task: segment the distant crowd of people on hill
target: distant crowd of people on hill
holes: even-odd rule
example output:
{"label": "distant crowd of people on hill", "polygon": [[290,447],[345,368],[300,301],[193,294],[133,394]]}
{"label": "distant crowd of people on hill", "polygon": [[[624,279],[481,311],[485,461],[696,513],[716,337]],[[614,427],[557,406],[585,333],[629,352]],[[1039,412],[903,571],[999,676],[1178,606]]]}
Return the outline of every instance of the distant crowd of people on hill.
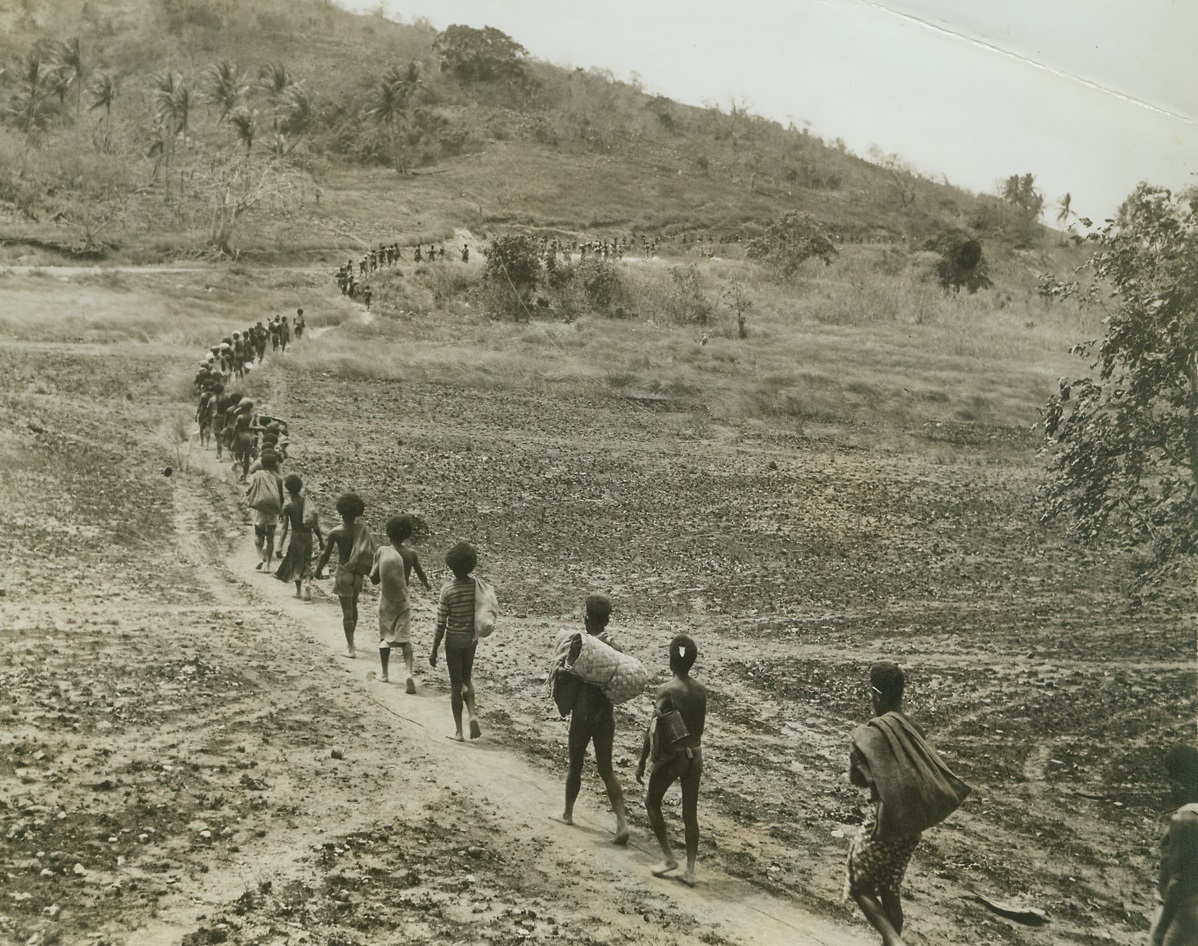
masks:
{"label": "distant crowd of people on hill", "polygon": [[[403,260],[404,248],[397,241],[370,249],[355,262],[351,257],[335,271],[334,278],[340,293],[352,299],[361,301],[366,308],[370,309],[373,293],[368,278],[376,273]],[[435,245],[431,243],[426,247],[418,242],[414,247],[411,260],[416,264],[442,262],[446,261],[447,252],[444,244]],[[470,251],[468,244],[463,244],[460,248],[449,253],[451,261],[455,256],[463,263],[469,263]]]}
{"label": "distant crowd of people on hill", "polygon": [[[411,515],[394,515],[385,522],[385,544],[379,545],[364,517],[367,505],[358,493],[346,492],[335,501],[340,523],[323,535],[317,510],[298,474],[283,475],[289,441],[288,423],[233,389],[233,382],[264,361],[268,343],[273,352],[285,353],[292,334],[304,336],[303,310],[298,308],[291,325],[284,315],[231,334],[207,350],[195,378],[200,440],[231,456],[253,518],[258,572],[271,573],[279,522],[282,526],[275,579],[294,584],[296,597],[312,600],[312,583],[333,563],[332,592],[339,600],[347,658],[355,658],[359,599],[367,579],[379,589],[378,626],[381,681],[390,682],[390,653],[398,648],[404,662],[406,693],[416,693],[410,584],[414,575],[427,592],[432,589],[417,552],[406,544],[417,528]],[[922,834],[957,810],[972,790],[942,762],[918,724],[903,710],[907,675],[894,662],[878,661],[869,668],[865,689],[873,717],[852,731],[847,762],[850,782],[869,792],[871,813],[847,854],[845,890],[887,946],[902,946],[904,919],[900,886]],[[690,675],[700,651],[692,637],[678,634],[668,643],[669,680],[657,689],[634,777],[646,786],[645,812],[663,858],[651,873],[695,886],[700,835],[698,813],[708,701],[706,688]],[[616,821],[614,843],[624,846],[630,836],[623,790],[613,766],[616,697],[604,673],[589,676],[580,669],[584,641],[600,649],[598,660],[619,663],[625,656],[608,625],[615,606],[607,594],[586,595],[582,630],[558,640],[550,677],[550,690],[561,717],[569,717],[565,804],[559,821],[573,826],[587,751],[591,748]],[[499,607],[490,584],[475,575],[479,553],[469,542],[454,543],[443,556],[452,577],[440,587],[428,663],[435,668],[444,653],[456,741],[482,736],[473,671],[479,640],[489,634]],[[1198,746],[1188,744],[1171,749],[1164,764],[1176,807],[1165,834],[1159,881],[1161,904],[1149,934],[1152,946],[1198,946]],[[665,793],[675,784],[680,786],[686,867],[674,856],[662,807]],[[396,244],[383,264],[400,259]]]}

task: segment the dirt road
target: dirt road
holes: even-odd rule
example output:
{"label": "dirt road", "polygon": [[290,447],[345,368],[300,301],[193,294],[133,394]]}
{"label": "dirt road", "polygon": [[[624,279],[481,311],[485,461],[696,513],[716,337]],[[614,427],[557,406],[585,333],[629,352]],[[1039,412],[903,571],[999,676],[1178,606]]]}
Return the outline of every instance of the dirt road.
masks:
{"label": "dirt road", "polygon": [[[129,274],[129,283],[14,278],[0,349],[0,525],[7,554],[0,592],[0,941],[36,944],[247,943],[871,943],[861,918],[837,903],[842,858],[865,801],[844,779],[846,732],[862,717],[861,674],[872,658],[898,655],[912,675],[914,710],[943,752],[979,789],[964,809],[920,844],[907,885],[909,942],[1136,943],[1146,929],[1160,820],[1160,748],[1193,732],[1193,628],[1174,599],[1129,612],[1120,590],[1125,564],[1037,529],[1025,509],[1036,475],[1010,431],[938,431],[933,451],[904,453],[750,427],[731,432],[698,417],[643,411],[588,391],[342,379],[318,360],[275,358],[251,382],[293,425],[294,462],[327,517],[337,491],[360,489],[376,526],[392,511],[415,511],[432,526],[416,543],[435,584],[440,552],[459,534],[475,538],[506,605],[503,630],[483,647],[476,672],[486,736],[479,744],[453,745],[444,671],[424,670],[416,697],[373,680],[371,597],[360,620],[361,659],[343,659],[336,603],[292,601],[288,588],[253,571],[239,490],[209,453],[186,443],[189,350],[208,341],[181,314],[229,332],[239,323],[222,314],[246,286]],[[646,701],[617,710],[617,771],[628,793],[634,844],[615,849],[600,781],[588,769],[574,830],[550,821],[561,805],[565,728],[551,713],[542,671],[555,632],[576,622],[583,591],[612,591],[622,641],[662,675],[665,641],[678,630],[700,634],[702,678],[712,690],[699,889],[648,877],[655,853],[632,772]],[[1047,909],[1051,924],[1029,929],[989,915],[967,897],[976,892]],[[416,593],[419,646],[431,636],[430,598]],[[336,332],[303,341],[332,346]]]}
{"label": "dirt road", "polygon": [[[660,856],[651,835],[639,830],[626,849],[611,844],[611,817],[592,773],[588,773],[588,793],[573,829],[551,820],[562,804],[563,785],[521,758],[514,749],[486,734],[481,741],[459,744],[447,738],[452,730],[445,673],[422,668],[419,693],[409,697],[400,686],[375,679],[376,661],[372,646],[373,604],[368,598],[360,622],[358,660],[338,656],[343,646],[339,608],[329,599],[306,602],[295,599],[290,587],[254,571],[255,551],[248,537],[237,542],[223,573],[210,577],[213,599],[228,607],[271,613],[274,634],[298,643],[317,657],[327,694],[350,718],[376,720],[386,732],[382,745],[372,745],[369,736],[350,737],[338,748],[344,755],[396,760],[404,784],[378,794],[427,794],[431,788],[460,793],[465,799],[463,814],[486,811],[489,824],[483,832],[463,830],[468,847],[483,843],[496,852],[536,851],[520,863],[520,876],[538,876],[558,902],[546,906],[559,926],[574,928],[593,936],[605,929],[604,941],[642,941],[647,929],[665,922],[678,942],[783,943],[846,946],[866,942],[861,936],[705,865],[701,886],[694,889],[649,875]],[[185,477],[176,486],[177,535],[188,536],[206,497]],[[525,637],[532,631],[528,621],[505,617],[501,632],[481,646],[478,662],[487,661],[491,649],[502,649],[504,637]],[[184,930],[177,915],[139,934],[167,943]],[[254,870],[255,854],[247,852],[221,871],[235,883]],[[395,807],[383,800],[374,815],[401,824],[406,805]],[[476,912],[478,935],[495,920],[495,907]],[[463,897],[474,905],[484,900],[476,890]],[[425,607],[416,618],[429,623],[434,615]],[[209,461],[205,467],[218,477],[224,470]],[[202,910],[220,909],[222,904],[213,901]],[[219,876],[208,882],[228,888]],[[193,557],[184,543],[183,556]]]}

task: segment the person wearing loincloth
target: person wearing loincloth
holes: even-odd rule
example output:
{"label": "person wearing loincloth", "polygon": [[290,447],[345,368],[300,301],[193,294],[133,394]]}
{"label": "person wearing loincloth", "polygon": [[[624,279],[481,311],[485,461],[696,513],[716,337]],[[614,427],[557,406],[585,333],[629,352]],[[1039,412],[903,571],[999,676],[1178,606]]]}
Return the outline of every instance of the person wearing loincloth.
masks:
{"label": "person wearing loincloth", "polygon": [[1149,938],[1151,946],[1198,946],[1198,750],[1193,743],[1176,745],[1166,754],[1165,765],[1173,804],[1178,806],[1171,818],[1163,841],[1158,887],[1162,905],[1153,922]]}
{"label": "person wearing loincloth", "polygon": [[445,661],[451,688],[451,708],[455,725],[454,740],[463,741],[462,709],[464,705],[468,714],[470,739],[481,737],[481,729],[477,716],[474,687],[471,678],[477,643],[475,632],[475,582],[471,574],[477,563],[477,552],[468,542],[458,542],[446,553],[445,562],[455,577],[443,586],[440,593],[434,640],[429,659],[430,666],[436,667],[439,649],[443,639],[445,644]]}
{"label": "person wearing loincloth", "polygon": [[[568,742],[568,769],[565,785],[565,806],[560,821],[573,826],[573,811],[582,783],[582,773],[588,745],[593,744],[597,769],[616,817],[615,844],[627,845],[629,835],[623,791],[612,766],[615,732],[614,706],[600,686],[575,678],[570,683],[573,700],[569,709],[559,705],[559,711],[571,713]],[[616,650],[620,649],[607,629],[613,604],[605,594],[591,594],[586,597],[584,623],[585,631]],[[554,673],[566,673],[559,668]]]}
{"label": "person wearing loincloth", "polygon": [[413,664],[413,653],[410,635],[412,613],[407,579],[410,568],[404,554],[403,542],[411,533],[411,520],[407,517],[393,517],[386,523],[386,533],[391,545],[380,546],[376,552],[369,580],[380,589],[378,613],[380,636],[379,648],[382,682],[389,682],[389,657],[392,649],[399,648],[403,655],[407,673],[405,687],[408,694],[416,694]]}
{"label": "person wearing loincloth", "polygon": [[313,539],[314,535],[322,551],[324,543],[315,506],[309,503],[303,492],[303,484],[299,475],[291,474],[284,478],[287,499],[282,510],[282,528],[279,543],[281,549],[290,532],[290,543],[274,576],[282,582],[294,582],[296,589],[295,597],[311,600],[311,582],[314,572],[312,565]]}
{"label": "person wearing loincloth", "polygon": [[346,656],[352,659],[356,656],[354,638],[358,616],[358,602],[365,574],[369,571],[371,559],[367,560],[366,569],[359,570],[352,553],[365,542],[369,540],[369,527],[357,521],[365,512],[365,503],[356,493],[346,493],[339,497],[335,507],[343,522],[331,530],[316,569],[316,578],[323,578],[322,572],[335,548],[338,553],[338,564],[334,576],[333,591],[340,601],[343,618],[343,628],[347,649]]}
{"label": "person wearing loincloth", "polygon": [[254,436],[251,427],[254,402],[251,398],[242,398],[233,412],[231,423],[226,422],[226,428],[234,470],[240,469],[240,480],[245,481],[252,461],[254,448]]}
{"label": "person wearing loincloth", "polygon": [[651,871],[654,876],[663,877],[672,876],[679,866],[670,846],[661,806],[666,791],[677,781],[681,788],[687,868],[677,879],[689,886],[694,886],[699,837],[697,806],[703,766],[701,739],[705,727],[707,690],[688,675],[699,653],[694,641],[686,635],[678,635],[669,644],[669,666],[675,676],[658,690],[655,700],[655,714],[644,739],[641,757],[636,772],[637,782],[643,784],[647,761],[651,764],[645,800],[648,818],[663,855],[663,863]]}

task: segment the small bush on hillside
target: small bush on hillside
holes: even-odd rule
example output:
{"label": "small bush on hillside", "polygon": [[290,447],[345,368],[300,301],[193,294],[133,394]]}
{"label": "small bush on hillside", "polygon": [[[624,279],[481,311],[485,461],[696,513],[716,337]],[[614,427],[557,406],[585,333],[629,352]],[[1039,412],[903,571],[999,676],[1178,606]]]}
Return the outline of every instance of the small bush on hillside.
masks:
{"label": "small bush on hillside", "polygon": [[981,243],[967,234],[953,230],[927,242],[926,247],[938,253],[940,258],[935,267],[936,276],[941,287],[947,292],[959,292],[963,287],[971,294],[993,285],[988,275]]}
{"label": "small bush on hillside", "polygon": [[684,324],[707,325],[713,316],[714,308],[703,289],[697,267],[692,263],[685,267],[673,267],[670,271],[672,286],[666,297],[666,313],[672,322]]}
{"label": "small bush on hillside", "polygon": [[537,245],[530,237],[518,234],[508,234],[495,238],[488,249],[484,275],[490,308],[500,317],[522,320],[528,319],[529,303],[543,277]]}
{"label": "small bush on hillside", "polygon": [[748,258],[760,260],[785,279],[794,279],[803,263],[812,258],[820,258],[828,266],[838,251],[819,223],[808,213],[792,212],[784,215],[768,227],[763,235],[748,242],[747,253]]}
{"label": "small bush on hillside", "polygon": [[580,262],[577,268],[577,277],[581,282],[588,303],[596,312],[609,313],[624,299],[624,287],[620,270],[615,264],[609,261],[593,258],[589,258]]}

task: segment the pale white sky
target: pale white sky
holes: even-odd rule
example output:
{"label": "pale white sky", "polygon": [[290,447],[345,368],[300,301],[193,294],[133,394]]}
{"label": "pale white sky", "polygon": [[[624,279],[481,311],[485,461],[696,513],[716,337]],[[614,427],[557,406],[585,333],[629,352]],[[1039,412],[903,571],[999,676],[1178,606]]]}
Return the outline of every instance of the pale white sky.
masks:
{"label": "pale white sky", "polygon": [[[993,191],[996,181],[1013,173],[1033,172],[1051,206],[1068,190],[1079,213],[1099,220],[1111,213],[1141,178],[1176,188],[1198,182],[1198,70],[1191,64],[1198,27],[1197,0],[684,0],[382,0],[388,16],[405,21],[425,17],[438,29],[454,23],[495,26],[512,36],[537,58],[563,65],[607,68],[623,80],[636,71],[647,89],[693,105],[744,100],[760,115],[810,126],[827,141],[841,136],[856,153],[866,155],[871,145],[898,152],[922,171],[979,191]],[[379,0],[337,0],[351,9],[378,10]]]}

